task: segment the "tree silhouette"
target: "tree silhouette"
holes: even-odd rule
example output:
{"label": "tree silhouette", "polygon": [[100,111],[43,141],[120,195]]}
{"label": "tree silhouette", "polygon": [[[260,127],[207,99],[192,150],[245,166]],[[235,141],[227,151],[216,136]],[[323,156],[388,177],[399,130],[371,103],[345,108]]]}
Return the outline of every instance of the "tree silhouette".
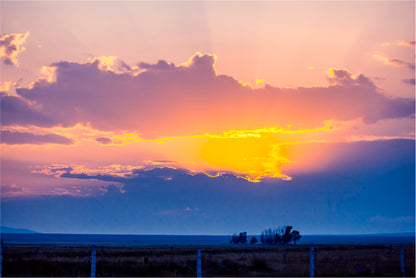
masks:
{"label": "tree silhouette", "polygon": [[281,230],[284,230],[284,232],[281,238],[282,238],[282,244],[285,245],[289,243],[292,239],[292,237],[291,232],[293,228],[292,226],[286,226]]}
{"label": "tree silhouette", "polygon": [[247,232],[240,232],[239,236],[239,240],[240,244],[248,243],[247,242]]}
{"label": "tree silhouette", "polygon": [[231,240],[230,243],[235,244],[243,244],[247,243],[247,232],[240,232],[239,235],[235,234],[234,233]]}
{"label": "tree silhouette", "polygon": [[294,245],[296,245],[296,241],[297,241],[302,237],[299,232],[300,231],[293,230],[291,234],[292,234],[292,239],[294,243]]}
{"label": "tree silhouette", "polygon": [[268,244],[270,245],[275,244],[275,231],[270,228],[265,230],[264,230],[261,235],[261,242],[264,244]]}
{"label": "tree silhouette", "polygon": [[232,244],[238,244],[239,242],[239,236],[238,238],[237,234],[233,234],[232,238],[230,242]]}
{"label": "tree silhouette", "polygon": [[290,243],[292,241],[294,245],[301,237],[300,233],[298,231],[294,230],[292,226],[282,226],[284,227],[277,228],[272,230],[271,228],[267,229],[265,229],[262,233],[260,238],[262,243],[262,244],[277,245],[285,245]]}

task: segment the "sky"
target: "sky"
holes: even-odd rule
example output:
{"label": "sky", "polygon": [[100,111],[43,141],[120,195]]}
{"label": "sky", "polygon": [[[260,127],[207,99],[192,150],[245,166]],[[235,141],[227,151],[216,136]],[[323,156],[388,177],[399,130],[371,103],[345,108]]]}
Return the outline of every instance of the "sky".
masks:
{"label": "sky", "polygon": [[169,234],[230,234],[243,231],[256,235],[266,228],[291,225],[302,234],[348,234],[415,232],[415,2],[411,1],[131,1],[122,2],[102,1],[1,1],[0,73],[1,113],[1,225],[49,233]]}

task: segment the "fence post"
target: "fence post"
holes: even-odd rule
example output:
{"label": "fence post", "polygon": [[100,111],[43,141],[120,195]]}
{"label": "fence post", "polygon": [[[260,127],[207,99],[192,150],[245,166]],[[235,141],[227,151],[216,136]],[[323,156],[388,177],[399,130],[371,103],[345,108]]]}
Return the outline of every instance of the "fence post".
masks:
{"label": "fence post", "polygon": [[92,245],[92,249],[91,262],[91,277],[95,277],[96,267],[96,249],[95,245]]}
{"label": "fence post", "polygon": [[401,271],[401,276],[404,277],[405,277],[405,269],[404,254],[404,250],[403,246],[400,246],[400,255]]}
{"label": "fence post", "polygon": [[2,267],[3,251],[3,242],[1,239],[0,244],[0,277],[2,277]]}
{"label": "fence post", "polygon": [[197,271],[196,276],[198,278],[202,277],[201,274],[201,252],[200,248],[197,248],[196,253],[196,266],[197,270],[195,271]]}
{"label": "fence post", "polygon": [[315,271],[314,272],[315,268],[314,270],[315,253],[314,246],[311,246],[310,249],[310,277],[314,277]]}

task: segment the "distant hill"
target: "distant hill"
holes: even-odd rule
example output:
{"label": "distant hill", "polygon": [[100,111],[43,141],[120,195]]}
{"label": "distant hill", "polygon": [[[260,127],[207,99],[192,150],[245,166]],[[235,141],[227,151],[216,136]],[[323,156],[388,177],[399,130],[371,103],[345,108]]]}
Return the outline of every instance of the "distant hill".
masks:
{"label": "distant hill", "polygon": [[0,229],[1,233],[37,233],[37,232],[27,229],[20,229],[3,226],[0,226]]}

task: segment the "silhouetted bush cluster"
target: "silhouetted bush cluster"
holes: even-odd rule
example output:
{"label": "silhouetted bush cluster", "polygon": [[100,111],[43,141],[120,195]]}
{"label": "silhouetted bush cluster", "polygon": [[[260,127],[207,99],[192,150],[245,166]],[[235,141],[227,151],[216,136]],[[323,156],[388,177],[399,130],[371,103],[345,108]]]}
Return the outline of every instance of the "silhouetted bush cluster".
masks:
{"label": "silhouetted bush cluster", "polygon": [[[269,228],[269,229],[264,230],[261,234],[260,240],[262,244],[275,245],[285,245],[293,242],[294,246],[301,237],[299,231],[293,230],[293,226],[282,226],[282,227],[274,229]],[[232,244],[247,244],[247,232],[241,232],[238,234],[233,234],[232,238],[230,242]],[[256,244],[258,241],[256,237],[252,237],[249,244]]]}
{"label": "silhouetted bush cluster", "polygon": [[230,243],[235,244],[243,244],[247,243],[247,232],[240,232],[239,235],[235,234],[234,233],[231,240]]}
{"label": "silhouetted bush cluster", "polygon": [[263,231],[261,235],[260,241],[264,244],[275,245],[285,245],[291,242],[294,244],[302,237],[298,231],[294,230],[292,226],[284,226],[279,228],[273,229],[270,228]]}

